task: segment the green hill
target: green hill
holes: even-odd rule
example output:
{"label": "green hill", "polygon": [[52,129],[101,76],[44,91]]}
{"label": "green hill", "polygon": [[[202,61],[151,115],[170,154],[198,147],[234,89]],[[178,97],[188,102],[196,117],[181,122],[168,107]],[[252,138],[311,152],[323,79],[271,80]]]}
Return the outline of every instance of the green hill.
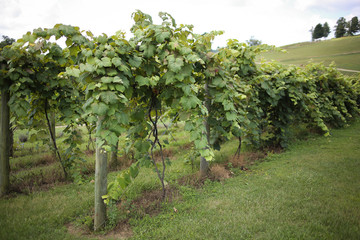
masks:
{"label": "green hill", "polygon": [[338,68],[360,71],[360,34],[359,36],[347,37],[328,40],[315,42],[306,42],[288,45],[281,47],[283,49],[287,51],[287,53],[277,52],[270,52],[260,55],[267,60],[275,60],[285,64],[293,64],[297,65],[306,64],[310,61],[315,62],[322,62],[327,65],[334,61]]}

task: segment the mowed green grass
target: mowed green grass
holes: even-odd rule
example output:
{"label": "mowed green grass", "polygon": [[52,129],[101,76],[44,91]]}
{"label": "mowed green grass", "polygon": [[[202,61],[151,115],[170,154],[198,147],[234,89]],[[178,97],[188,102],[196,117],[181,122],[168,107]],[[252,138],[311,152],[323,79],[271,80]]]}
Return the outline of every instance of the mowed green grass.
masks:
{"label": "mowed green grass", "polygon": [[[182,155],[187,150],[179,148],[173,150],[174,158],[173,165],[167,169],[167,182],[178,186],[183,198],[174,202],[164,204],[163,212],[156,216],[135,216],[129,220],[133,233],[132,239],[360,239],[360,122],[356,122],[346,129],[332,130],[332,136],[328,138],[316,136],[292,145],[289,150],[281,154],[271,155],[264,161],[252,166],[250,171],[241,172],[237,176],[220,183],[207,181],[204,187],[199,189],[188,186],[181,186],[176,184],[176,179],[184,175],[194,173],[190,165],[184,165]],[[93,207],[93,198],[94,184],[90,180],[82,185],[72,184],[63,184],[46,191],[37,191],[26,195],[22,194],[0,200],[0,239],[94,239],[96,236],[82,235],[73,235],[68,232],[68,224],[91,214]],[[126,194],[129,199],[133,199],[143,191],[161,187],[152,169],[143,168],[140,174]],[[215,154],[220,162],[235,152],[237,145],[235,141],[226,144],[222,152]],[[179,143],[188,139],[180,133],[174,135]],[[109,180],[114,179],[116,172],[109,173]],[[100,235],[101,239],[111,239],[111,237]]]}
{"label": "mowed green grass", "polygon": [[327,65],[334,61],[338,68],[360,71],[360,36],[354,36],[352,37],[347,37],[322,41],[314,42],[307,42],[294,44],[281,47],[283,49],[287,51],[287,53],[277,52],[271,52],[265,53],[260,56],[266,60],[275,60],[285,64],[289,64],[304,65],[310,61],[315,62],[322,62]]}
{"label": "mowed green grass", "polygon": [[[246,172],[223,183],[210,183],[202,190],[194,190],[183,186],[184,200],[170,206],[166,212],[156,217],[149,217],[134,223],[134,234],[133,239],[360,239],[360,124],[357,123],[346,129],[332,131],[333,136],[329,138],[318,137],[295,144],[286,152],[279,155],[273,155]],[[174,212],[173,207],[177,209],[177,213]]]}

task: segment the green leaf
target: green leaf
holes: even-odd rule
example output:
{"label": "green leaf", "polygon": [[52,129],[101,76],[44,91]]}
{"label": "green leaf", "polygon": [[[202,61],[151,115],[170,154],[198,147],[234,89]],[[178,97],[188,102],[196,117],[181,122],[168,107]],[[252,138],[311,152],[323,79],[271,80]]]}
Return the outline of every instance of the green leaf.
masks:
{"label": "green leaf", "polygon": [[[175,75],[176,77],[176,79],[180,80],[178,81],[182,81],[186,78],[190,78],[189,77],[191,78],[192,74],[192,71],[193,69],[191,64],[187,64],[182,67],[181,71],[180,71]],[[190,85],[192,88],[196,86],[192,84]],[[196,81],[191,82],[193,83]]]}
{"label": "green leaf", "polygon": [[105,44],[107,41],[108,40],[106,35],[104,35],[106,34],[102,35],[96,38],[97,41],[102,44]]}
{"label": "green leaf", "polygon": [[85,57],[92,57],[93,55],[92,51],[89,49],[82,49],[81,52]]}
{"label": "green leaf", "polygon": [[183,96],[180,100],[180,102],[186,111],[187,110],[194,108],[198,105],[200,105],[200,100],[195,96]]}
{"label": "green leaf", "polygon": [[123,83],[123,80],[118,76],[116,76],[114,77],[112,82],[115,83]]}
{"label": "green leaf", "polygon": [[199,62],[203,64],[204,64],[204,62],[198,55],[194,54],[189,54],[191,55],[187,55],[185,58],[190,62]]}
{"label": "green leaf", "polygon": [[111,69],[107,69],[107,75],[110,76],[116,76],[118,73],[116,69],[110,68]]}
{"label": "green leaf", "polygon": [[104,116],[109,108],[105,103],[101,102],[99,103],[95,103],[91,104],[91,108],[93,112],[99,116]]}
{"label": "green leaf", "polygon": [[66,73],[71,76],[78,77],[80,76],[80,70],[76,68],[70,67],[66,67]]}
{"label": "green leaf", "polygon": [[214,153],[209,149],[203,149],[199,150],[199,152],[203,158],[204,157],[207,161],[212,161],[214,158]]}
{"label": "green leaf", "polygon": [[166,72],[163,76],[164,80],[165,78],[166,80],[165,84],[167,85],[173,83],[175,80],[176,82],[176,74],[174,72],[170,71]]}
{"label": "green leaf", "polygon": [[108,57],[103,57],[101,60],[103,66],[106,67],[111,67],[112,66],[111,59]]}
{"label": "green leaf", "polygon": [[170,36],[171,35],[170,32],[166,31],[161,31],[155,34],[156,38],[156,40],[158,43],[162,43],[166,40],[164,39],[168,39]]}
{"label": "green leaf", "polygon": [[84,64],[80,64],[80,71],[82,72],[86,72],[84,71],[89,72],[93,72],[95,69],[93,65],[88,63]]}
{"label": "green leaf", "polygon": [[233,103],[228,101],[224,101],[223,104],[225,112],[226,111],[234,111],[235,109],[235,107]]}
{"label": "green leaf", "polygon": [[115,133],[111,132],[110,133],[108,136],[107,135],[105,139],[107,143],[113,146],[115,146],[117,144],[118,140],[118,138]]}
{"label": "green leaf", "polygon": [[141,57],[135,56],[129,59],[129,61],[130,65],[136,68],[137,68],[141,65],[142,61]]}
{"label": "green leaf", "polygon": [[116,110],[116,106],[113,106],[113,105],[109,107],[109,111],[107,113],[108,116],[113,116],[115,114]]}
{"label": "green leaf", "polygon": [[130,165],[130,174],[132,178],[136,178],[139,172],[139,168],[136,166],[132,165],[131,167]]}
{"label": "green leaf", "polygon": [[145,111],[142,109],[138,109],[138,110],[134,112],[131,116],[131,119],[137,121],[143,121],[145,116]]}
{"label": "green leaf", "polygon": [[96,83],[92,82],[87,86],[87,90],[92,90],[96,88],[95,84]]}
{"label": "green leaf", "polygon": [[145,141],[139,140],[135,142],[134,146],[138,151],[142,152],[146,152],[148,151],[150,147],[150,143],[147,141]]}
{"label": "green leaf", "polygon": [[129,185],[127,184],[125,179],[124,176],[125,175],[122,175],[117,177],[117,181],[121,188],[124,189]]}
{"label": "green leaf", "polygon": [[93,38],[94,35],[93,35],[91,31],[86,31],[86,35],[92,38]]}
{"label": "green leaf", "polygon": [[195,127],[193,123],[188,121],[185,123],[184,130],[187,131],[192,131]]}
{"label": "green leaf", "polygon": [[194,141],[198,139],[202,136],[202,132],[199,131],[199,129],[194,130],[196,131],[191,131],[190,134],[190,141]]}
{"label": "green leaf", "polygon": [[113,57],[115,58],[111,58],[113,59],[111,60],[114,65],[114,66],[118,67],[123,64],[122,63],[122,62],[121,58],[117,57]]}
{"label": "green leaf", "polygon": [[22,36],[24,37],[22,37],[25,42],[27,42],[34,43],[36,39],[36,36],[32,34],[30,33],[32,32],[28,32],[24,35]]}
{"label": "green leaf", "polygon": [[65,42],[67,47],[71,46],[72,44],[73,43],[71,38],[67,38],[67,40]]}
{"label": "green leaf", "polygon": [[103,77],[100,79],[102,83],[112,83],[114,79],[114,77]]}
{"label": "green leaf", "polygon": [[217,87],[220,87],[221,88],[225,86],[225,81],[220,77],[215,77],[211,83],[213,85]]}
{"label": "green leaf", "polygon": [[116,84],[115,87],[116,90],[122,92],[126,91],[125,90],[125,86],[121,84]]}
{"label": "green leaf", "polygon": [[187,47],[183,47],[180,49],[180,53],[183,55],[187,55],[191,53],[193,51],[189,48]]}
{"label": "green leaf", "polygon": [[196,149],[203,149],[207,147],[207,140],[204,136],[203,138],[195,140],[194,142]]}
{"label": "green leaf", "polygon": [[123,112],[119,113],[116,114],[116,115],[118,122],[125,125],[129,124],[129,115],[127,113]]}
{"label": "green leaf", "polygon": [[143,77],[139,75],[137,77],[136,75],[135,81],[138,82],[138,83],[140,87],[143,86],[149,86],[150,84],[150,82],[148,78]]}
{"label": "green leaf", "polygon": [[152,86],[156,86],[160,79],[159,76],[152,76],[149,80],[150,85]]}
{"label": "green leaf", "polygon": [[140,50],[144,52],[143,53],[146,58],[150,58],[150,57],[154,56],[156,49],[156,47],[154,45],[150,44],[144,44],[140,46]]}
{"label": "green leaf", "polygon": [[228,121],[232,121],[236,120],[237,116],[236,113],[232,112],[226,112],[226,118]]}
{"label": "green leaf", "polygon": [[130,71],[129,67],[123,64],[119,66],[118,69],[128,75],[131,75],[131,71]]}
{"label": "green leaf", "polygon": [[176,58],[175,59],[174,55],[171,55],[167,57],[168,62],[168,66],[171,71],[176,72],[176,73],[180,71],[182,66],[184,66],[183,58],[180,57]]}
{"label": "green leaf", "polygon": [[102,101],[108,104],[112,104],[117,102],[118,101],[118,97],[117,96],[114,92],[110,91],[105,91],[107,92],[103,92],[100,94]]}
{"label": "green leaf", "polygon": [[121,125],[116,124],[112,124],[109,128],[110,131],[114,132],[118,135],[119,135],[126,131],[126,128],[119,126]]}
{"label": "green leaf", "polygon": [[187,85],[184,85],[182,88],[183,91],[185,95],[190,95],[191,93],[191,89],[192,91],[191,86]]}

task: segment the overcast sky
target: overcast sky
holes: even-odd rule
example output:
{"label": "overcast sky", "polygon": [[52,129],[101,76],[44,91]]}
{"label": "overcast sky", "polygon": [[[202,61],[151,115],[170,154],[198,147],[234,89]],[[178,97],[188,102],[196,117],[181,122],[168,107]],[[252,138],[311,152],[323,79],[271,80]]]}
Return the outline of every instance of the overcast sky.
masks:
{"label": "overcast sky", "polygon": [[103,33],[111,35],[120,30],[124,30],[130,38],[130,29],[133,23],[130,15],[137,9],[151,15],[155,23],[160,23],[158,13],[162,11],[170,13],[175,19],[177,24],[193,24],[195,33],[202,33],[214,30],[224,30],[225,34],[214,41],[214,48],[225,45],[227,39],[235,38],[241,41],[247,41],[252,35],[264,43],[278,46],[311,40],[310,28],[318,23],[328,22],[332,31],[331,36],[333,36],[333,28],[338,18],[343,17],[349,20],[354,16],[360,17],[360,0],[354,0],[175,0],[64,0],[0,0],[0,35],[5,35],[17,39],[27,32],[39,27],[46,28],[51,28],[57,23],[69,24],[74,26],[78,26],[83,30],[89,30],[96,35]]}

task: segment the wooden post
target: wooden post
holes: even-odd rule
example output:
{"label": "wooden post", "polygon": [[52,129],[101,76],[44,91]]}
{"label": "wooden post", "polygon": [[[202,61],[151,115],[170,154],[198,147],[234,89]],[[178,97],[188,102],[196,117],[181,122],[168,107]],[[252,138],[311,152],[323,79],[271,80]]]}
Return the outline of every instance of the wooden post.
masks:
{"label": "wooden post", "polygon": [[115,146],[115,149],[111,152],[110,159],[110,165],[112,169],[116,169],[119,165],[118,156],[118,146],[119,142],[118,140]]}
{"label": "wooden post", "polygon": [[0,197],[5,195],[9,190],[10,184],[9,175],[10,171],[9,158],[10,150],[9,152],[10,144],[10,112],[8,104],[9,97],[8,85],[5,85],[1,90],[1,115],[0,126],[1,124],[0,131]]}
{"label": "wooden post", "polygon": [[[105,225],[106,219],[106,206],[102,198],[102,196],[107,194],[107,154],[103,148],[96,146],[96,153],[95,176],[95,208],[94,227],[94,231],[98,231],[102,229]],[[102,121],[99,119],[97,125],[100,126]],[[96,140],[97,142],[101,139],[97,138]]]}

